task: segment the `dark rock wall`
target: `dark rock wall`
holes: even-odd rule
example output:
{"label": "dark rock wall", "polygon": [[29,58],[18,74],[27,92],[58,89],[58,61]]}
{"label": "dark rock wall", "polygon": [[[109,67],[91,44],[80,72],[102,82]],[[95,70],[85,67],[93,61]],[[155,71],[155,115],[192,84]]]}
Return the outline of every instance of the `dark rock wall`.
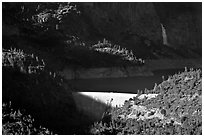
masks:
{"label": "dark rock wall", "polygon": [[152,3],[148,2],[144,3],[142,2],[138,3],[83,3],[84,11],[83,11],[87,18],[89,18],[93,29],[102,37],[115,41],[119,43],[125,43],[126,46],[133,47],[136,49],[143,48],[149,43],[153,45],[161,46],[162,41],[161,23],[165,27],[169,46],[170,46],[176,49],[185,47],[192,49],[197,49],[202,47],[201,37],[202,35],[202,7],[201,3]]}
{"label": "dark rock wall", "polygon": [[[99,41],[103,40],[105,38],[115,44],[117,44],[132,50],[137,57],[145,58],[155,53],[155,52],[164,48],[163,43],[161,23],[164,27],[167,35],[168,46],[175,49],[182,50],[185,55],[182,56],[197,57],[193,55],[198,53],[201,56],[202,40],[202,3],[194,2],[174,3],[164,2],[166,3],[138,2],[122,2],[102,2],[104,3],[96,2],[88,3],[76,3],[77,7],[81,12],[81,14],[69,14],[69,16],[65,16],[59,25],[59,30],[49,31],[48,35],[60,36],[59,40],[63,41],[62,37],[66,35],[71,35],[79,37],[82,40],[88,45],[92,45]],[[6,12],[4,12],[3,24],[3,35],[19,35],[23,30],[24,25],[15,26],[10,28],[4,22],[16,22],[11,20],[12,16],[7,16]],[[186,50],[195,50],[196,53],[189,54]],[[28,29],[30,28],[28,25],[26,36],[33,32]],[[167,54],[171,52],[168,48]],[[29,15],[31,19],[32,11]],[[54,39],[49,36],[48,39]],[[16,11],[11,10],[12,13]],[[49,22],[52,27],[53,24]],[[46,35],[41,37],[47,37]],[[56,43],[52,42],[56,45]]]}
{"label": "dark rock wall", "polygon": [[151,41],[155,43],[156,44],[161,44],[162,42],[161,30],[159,18],[156,12],[152,3],[144,3],[140,2],[142,3],[93,3],[85,4],[84,13],[90,20],[92,22],[93,28],[97,29],[97,32],[103,36],[114,41],[116,41],[119,43],[128,43],[126,44],[132,47],[133,46],[140,45],[140,46],[146,42],[144,41]]}
{"label": "dark rock wall", "polygon": [[192,3],[153,3],[162,23],[166,29],[166,31],[168,38],[169,45],[175,48],[181,48],[183,47],[191,49],[197,49],[202,47],[202,3],[194,3],[190,2]]}

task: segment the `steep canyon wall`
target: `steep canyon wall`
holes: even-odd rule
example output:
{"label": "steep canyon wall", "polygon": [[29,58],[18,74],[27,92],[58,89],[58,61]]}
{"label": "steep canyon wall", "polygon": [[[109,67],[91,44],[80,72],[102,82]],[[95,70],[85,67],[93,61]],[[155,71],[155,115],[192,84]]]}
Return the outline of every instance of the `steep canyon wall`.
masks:
{"label": "steep canyon wall", "polygon": [[158,47],[163,46],[162,35],[162,30],[161,25],[162,23],[166,30],[168,41],[168,46],[169,46],[175,49],[183,48],[196,49],[202,49],[202,42],[201,38],[202,34],[202,4],[197,2],[198,3],[144,3],[142,2],[138,3],[133,3],[82,3],[83,13],[89,21],[89,22],[93,26],[90,28],[95,30],[93,31],[100,37],[105,37],[122,45],[133,48],[134,50],[139,52],[142,49],[149,48],[148,46]]}

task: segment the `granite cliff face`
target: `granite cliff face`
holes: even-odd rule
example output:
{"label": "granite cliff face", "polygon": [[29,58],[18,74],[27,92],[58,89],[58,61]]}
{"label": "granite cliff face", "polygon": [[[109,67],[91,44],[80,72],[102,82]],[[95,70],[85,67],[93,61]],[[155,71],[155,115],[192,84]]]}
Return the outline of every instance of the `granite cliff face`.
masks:
{"label": "granite cliff face", "polygon": [[202,45],[201,39],[202,33],[202,19],[201,15],[202,11],[202,7],[201,3],[144,3],[86,3],[80,4],[82,8],[82,15],[86,17],[86,20],[91,27],[85,31],[89,32],[86,34],[87,38],[94,39],[92,38],[98,37],[96,39],[101,37],[102,38],[104,37],[112,41],[133,49],[137,54],[152,49],[157,49],[163,47],[162,24],[166,32],[168,45],[168,47],[175,49],[179,49],[184,48],[192,50],[196,50],[201,49]]}
{"label": "granite cliff face", "polygon": [[161,22],[164,26],[166,28],[166,32],[168,36],[169,47],[170,46],[176,48],[183,48],[198,49],[202,47],[202,4],[200,3],[154,3],[154,6],[156,10]]}
{"label": "granite cliff face", "polygon": [[128,42],[128,41],[134,45],[144,42],[146,40],[150,40],[155,43],[161,43],[162,41],[160,22],[156,12],[152,3],[92,3],[94,4],[87,6],[83,13],[89,16],[90,20],[93,24],[93,27],[96,28],[99,33],[115,41],[118,41],[118,43],[124,43]]}
{"label": "granite cliff face", "polygon": [[[133,50],[138,56],[148,54],[149,46],[159,48],[162,43],[162,37],[160,20],[152,3],[78,3],[81,13],[80,17],[80,22],[76,22],[75,25],[78,24],[78,29],[81,28],[78,35],[82,36],[80,37],[89,41],[97,41],[101,40],[105,38],[115,43]],[[66,31],[67,29],[66,25],[64,25],[65,29],[62,29]],[[83,26],[83,30],[81,27]]]}
{"label": "granite cliff face", "polygon": [[[30,4],[20,3],[20,5],[15,3],[9,6],[5,5],[3,17],[3,35],[22,35],[22,32],[27,29],[28,33],[23,34],[27,36],[32,35],[34,37],[38,36],[30,31],[31,26],[35,28],[32,21],[26,23],[25,19],[31,20],[37,15],[41,15],[41,13],[48,11],[53,11],[43,15],[48,21],[43,26],[49,26],[49,31],[45,29],[40,33],[47,34],[38,37],[42,38],[46,37],[45,41],[53,39],[58,39],[59,41],[63,41],[67,40],[67,36],[76,36],[88,45],[93,45],[105,38],[115,44],[117,44],[132,50],[137,57],[148,59],[168,58],[172,58],[174,59],[178,57],[190,58],[201,57],[202,39],[202,3],[161,3],[141,2],[123,3],[117,2],[101,3],[93,2],[88,3],[74,3],[81,14],[75,14],[75,12],[64,15],[61,11],[59,15],[56,12],[59,4],[55,4],[54,8],[51,6],[47,6],[48,9],[42,7],[41,11],[36,11],[36,8],[41,7],[38,5],[43,5],[46,7],[45,3],[33,6],[33,3]],[[17,20],[21,17],[21,24],[16,25],[11,19],[13,14],[14,14]],[[50,16],[54,17],[59,16],[63,19],[59,21],[55,18],[49,18]],[[8,11],[8,6],[10,9],[11,15],[7,15]],[[52,35],[57,38],[52,38],[50,35]],[[12,7],[16,7],[15,11]],[[23,6],[25,9],[21,9]],[[52,42],[56,45],[56,43]]]}

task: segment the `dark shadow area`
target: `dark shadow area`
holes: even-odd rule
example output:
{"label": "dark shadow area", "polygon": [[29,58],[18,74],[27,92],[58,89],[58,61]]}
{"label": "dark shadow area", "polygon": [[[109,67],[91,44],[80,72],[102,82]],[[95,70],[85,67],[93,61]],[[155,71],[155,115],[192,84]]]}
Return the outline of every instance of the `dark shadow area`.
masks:
{"label": "dark shadow area", "polygon": [[[102,116],[103,112],[107,106],[103,103],[97,102],[90,98],[85,96],[72,94],[72,91],[66,90],[60,86],[56,86],[56,88],[52,88],[55,84],[52,80],[46,81],[46,76],[41,79],[33,77],[43,77],[43,74],[40,75],[24,74],[9,68],[3,68],[2,79],[3,88],[2,91],[2,101],[5,102],[11,101],[14,109],[25,109],[26,113],[30,114],[35,120],[35,124],[38,126],[40,125],[47,128],[55,134],[89,134],[89,128],[95,121],[100,120],[101,116]],[[95,107],[99,105],[101,107]]]}

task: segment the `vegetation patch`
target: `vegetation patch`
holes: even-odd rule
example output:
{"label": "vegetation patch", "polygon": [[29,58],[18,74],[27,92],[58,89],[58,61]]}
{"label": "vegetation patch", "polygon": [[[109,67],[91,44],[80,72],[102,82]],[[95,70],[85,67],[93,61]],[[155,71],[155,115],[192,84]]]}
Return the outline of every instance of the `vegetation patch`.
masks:
{"label": "vegetation patch", "polygon": [[93,49],[99,52],[112,54],[113,55],[121,56],[123,60],[131,61],[132,62],[136,64],[140,64],[140,65],[144,64],[145,61],[144,60],[140,58],[136,58],[135,54],[134,56],[132,49],[131,51],[125,48],[123,48],[118,45],[112,45],[108,40],[104,39],[102,43],[100,41],[96,44],[91,47],[91,49]]}
{"label": "vegetation patch", "polygon": [[[32,48],[33,52],[34,51],[47,62],[47,66],[55,71],[67,67],[76,69],[77,68],[105,67],[132,66],[137,65],[135,66],[144,65],[144,60],[136,58],[132,51],[126,49],[126,48],[111,44],[111,43],[106,40],[102,41],[104,42],[95,44],[99,39],[90,41],[89,39],[84,39],[81,35],[83,24],[82,23],[80,27],[76,27],[82,18],[81,12],[78,8],[77,4],[73,3],[66,2],[60,3],[39,3],[3,3],[3,17],[5,33],[3,33],[3,47],[8,49],[11,44],[15,47],[30,52]],[[14,34],[6,34],[10,32],[10,28],[12,30],[19,30]],[[111,50],[103,50],[108,48]]]}
{"label": "vegetation patch", "polygon": [[[38,128],[40,125],[47,128],[55,134],[85,134],[86,132],[87,125],[92,122],[90,118],[84,114],[80,113],[77,109],[71,92],[75,90],[71,88],[72,87],[65,84],[64,79],[54,72],[50,71],[46,66],[42,59],[38,58],[36,55],[28,54],[16,48],[7,50],[3,49],[2,72],[3,73],[2,80],[2,97],[3,103],[6,103],[3,107],[6,106],[5,112],[5,116],[3,118],[3,134],[49,134],[52,132],[44,132],[44,129]],[[31,125],[31,129],[27,129],[27,126],[32,123],[22,121],[20,120],[25,119],[24,116],[29,119],[35,119],[35,121],[30,121],[36,124]],[[7,102],[12,101],[12,107],[9,106]],[[17,116],[17,121],[13,121],[9,119],[16,119]],[[18,125],[19,122],[23,122],[24,124]],[[28,117],[30,114],[32,118]],[[23,113],[25,109],[26,113]]]}
{"label": "vegetation patch", "polygon": [[26,114],[25,110],[14,110],[12,107],[11,102],[7,103],[3,103],[2,106],[2,134],[5,135],[52,135],[53,133],[49,131],[49,130],[45,128],[40,126],[38,128],[38,126],[34,124],[34,120],[31,116],[31,115]]}
{"label": "vegetation patch", "polygon": [[124,134],[122,135],[131,134],[135,134],[144,135],[142,134],[151,135],[157,135],[161,134],[168,135],[166,134],[175,135],[191,135],[202,134],[202,96],[201,83],[202,74],[200,69],[187,71],[187,68],[184,72],[170,76],[168,80],[164,81],[160,84],[155,86],[154,90],[147,90],[151,93],[155,93],[159,95],[152,98],[146,98],[148,97],[140,98],[140,94],[132,99],[130,99],[124,103],[123,107],[110,109],[106,117],[109,117],[109,121],[104,122],[104,118],[99,122],[94,124],[90,131],[93,134]]}

